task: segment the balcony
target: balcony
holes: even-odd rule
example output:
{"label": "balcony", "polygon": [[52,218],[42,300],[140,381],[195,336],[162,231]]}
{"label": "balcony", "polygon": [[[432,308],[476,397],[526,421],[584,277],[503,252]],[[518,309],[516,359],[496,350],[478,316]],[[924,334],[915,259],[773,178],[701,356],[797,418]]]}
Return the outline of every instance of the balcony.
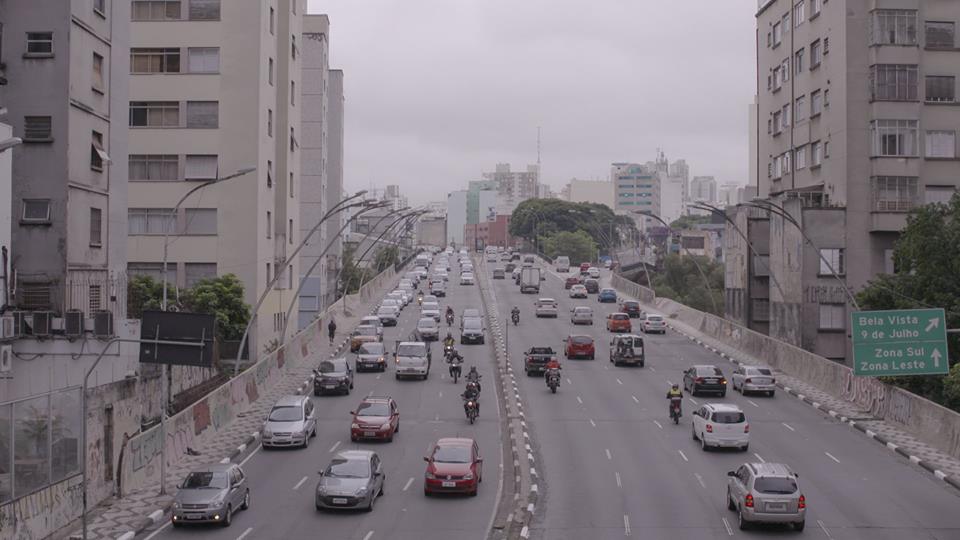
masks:
{"label": "balcony", "polygon": [[900,232],[906,225],[907,215],[920,204],[917,177],[897,176],[878,176],[871,179],[872,200],[871,205],[871,232]]}

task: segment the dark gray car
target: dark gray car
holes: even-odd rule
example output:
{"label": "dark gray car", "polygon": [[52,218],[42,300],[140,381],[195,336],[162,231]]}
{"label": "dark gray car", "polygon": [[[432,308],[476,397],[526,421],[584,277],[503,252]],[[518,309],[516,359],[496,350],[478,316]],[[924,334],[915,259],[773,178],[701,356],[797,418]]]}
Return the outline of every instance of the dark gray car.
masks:
{"label": "dark gray car", "polygon": [[347,360],[341,357],[322,361],[314,377],[314,395],[318,396],[329,392],[349,394],[354,386],[354,377],[353,370]]}
{"label": "dark gray car", "polygon": [[324,470],[320,472],[321,477],[315,491],[315,502],[317,510],[334,509],[364,509],[372,512],[377,497],[383,495],[385,476],[382,463],[377,453],[365,450],[353,450],[339,452]]}
{"label": "dark gray car", "polygon": [[178,491],[174,498],[171,522],[174,527],[187,523],[218,523],[225,527],[231,525],[233,513],[239,509],[247,510],[250,505],[250,494],[247,478],[238,464],[214,464],[191,471],[178,487]]}

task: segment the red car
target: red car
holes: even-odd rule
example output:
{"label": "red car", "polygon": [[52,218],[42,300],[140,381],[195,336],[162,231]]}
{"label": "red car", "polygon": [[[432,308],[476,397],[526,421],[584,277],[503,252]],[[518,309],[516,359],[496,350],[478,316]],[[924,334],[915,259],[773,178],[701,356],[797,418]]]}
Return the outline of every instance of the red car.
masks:
{"label": "red car", "polygon": [[474,439],[467,438],[441,438],[435,444],[429,456],[423,457],[428,466],[425,473],[424,490],[425,497],[437,493],[466,493],[472,496],[476,496],[478,492],[478,486],[482,479],[482,464],[483,460],[480,456],[478,446]]}
{"label": "red car", "polygon": [[625,313],[618,313],[612,313],[607,316],[606,325],[607,330],[611,332],[621,332],[632,333],[632,326],[629,315]]}
{"label": "red car", "polygon": [[570,289],[572,286],[583,283],[580,277],[581,276],[573,275],[566,278],[565,283],[565,289]]}
{"label": "red car", "polygon": [[565,358],[586,358],[592,360],[595,358],[595,346],[593,338],[587,335],[572,335],[564,340],[566,344],[565,349]]}
{"label": "red car", "polygon": [[589,262],[582,262],[580,266],[580,274],[582,275],[586,275],[591,265]]}
{"label": "red car", "polygon": [[356,442],[365,439],[392,441],[394,436],[399,430],[399,413],[397,403],[390,397],[365,397],[355,411],[351,411],[353,418],[351,426],[351,441]]}

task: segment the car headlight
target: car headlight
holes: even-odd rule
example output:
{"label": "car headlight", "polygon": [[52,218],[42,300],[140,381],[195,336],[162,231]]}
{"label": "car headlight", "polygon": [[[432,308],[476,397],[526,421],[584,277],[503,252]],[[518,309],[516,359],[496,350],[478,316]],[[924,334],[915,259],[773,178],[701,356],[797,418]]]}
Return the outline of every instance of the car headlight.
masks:
{"label": "car headlight", "polygon": [[381,430],[389,430],[391,427],[391,423],[389,422],[384,422],[380,427]]}
{"label": "car headlight", "polygon": [[357,490],[355,494],[358,497],[362,497],[366,495],[367,493],[367,489],[366,487],[362,487]]}
{"label": "car headlight", "polygon": [[425,474],[426,479],[432,480],[436,479],[436,475],[432,473],[428,472]]}
{"label": "car headlight", "polygon": [[271,437],[272,435],[272,431],[269,429],[265,427],[262,430],[262,436],[265,437]]}
{"label": "car headlight", "polygon": [[352,423],[351,426],[352,429],[360,429],[360,425],[357,423]]}
{"label": "car headlight", "polygon": [[474,478],[472,473],[467,472],[463,477],[464,480],[471,480]]}
{"label": "car headlight", "polygon": [[180,507],[180,503],[178,502],[174,502],[172,506],[173,506],[173,509],[179,509]]}
{"label": "car headlight", "polygon": [[327,491],[325,486],[321,485],[317,487],[317,494],[321,496],[325,496]]}

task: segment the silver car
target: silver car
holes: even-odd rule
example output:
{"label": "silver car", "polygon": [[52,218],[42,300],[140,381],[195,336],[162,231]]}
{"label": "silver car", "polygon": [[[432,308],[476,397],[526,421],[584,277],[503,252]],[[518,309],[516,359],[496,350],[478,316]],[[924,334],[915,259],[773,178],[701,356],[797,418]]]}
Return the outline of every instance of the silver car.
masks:
{"label": "silver car", "polygon": [[805,524],[806,500],[797,483],[798,475],[785,465],[776,463],[745,463],[736,470],[728,472],[727,508],[738,513],[738,524],[740,529],[745,530],[753,523],[791,523],[796,531],[803,531]]}
{"label": "silver car", "polygon": [[427,302],[425,299],[421,306],[421,317],[430,317],[439,322],[441,318],[441,312],[439,304],[435,302]]}
{"label": "silver car", "polygon": [[772,369],[765,366],[753,366],[741,365],[736,368],[731,377],[733,389],[738,390],[744,395],[751,393],[764,393],[771,397],[775,396],[776,384],[776,380]]}
{"label": "silver car", "polygon": [[399,308],[396,306],[383,306],[378,309],[376,316],[380,319],[383,326],[396,326],[398,323],[398,316]]}
{"label": "silver car", "polygon": [[240,509],[247,510],[250,505],[250,493],[247,478],[239,465],[231,463],[223,464],[218,463],[197,469],[189,473],[178,487],[178,491],[174,498],[172,510],[171,522],[174,527],[187,523],[218,523],[225,527],[231,525],[233,513]]}
{"label": "silver car", "polygon": [[324,470],[319,472],[321,476],[315,491],[315,505],[318,510],[335,509],[363,509],[367,511],[373,510],[377,497],[383,494],[385,476],[382,463],[377,453],[365,450],[352,450],[339,452]]}
{"label": "silver car", "polygon": [[540,298],[535,303],[535,317],[547,317],[556,318],[558,315],[558,305],[557,301],[551,298]]}
{"label": "silver car", "polygon": [[438,322],[432,317],[424,317],[418,320],[416,330],[417,340],[425,342],[430,341],[435,341],[439,339],[439,329]]}
{"label": "silver car", "polygon": [[589,307],[583,306],[579,306],[571,309],[571,322],[576,325],[578,324],[593,325],[593,310]]}
{"label": "silver car", "polygon": [[317,426],[313,402],[307,396],[291,395],[280,398],[271,410],[261,430],[261,443],[264,448],[277,447],[299,446],[306,448],[309,444],[309,438],[316,436]]}

